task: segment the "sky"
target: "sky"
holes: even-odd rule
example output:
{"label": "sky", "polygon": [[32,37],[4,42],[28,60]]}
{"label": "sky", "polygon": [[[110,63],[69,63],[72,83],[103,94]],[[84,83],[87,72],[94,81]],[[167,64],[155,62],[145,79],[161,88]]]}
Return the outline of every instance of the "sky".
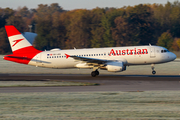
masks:
{"label": "sky", "polygon": [[29,8],[29,9],[33,8],[37,8],[38,6],[38,4],[46,4],[50,5],[52,3],[59,3],[60,6],[65,10],[82,9],[92,9],[98,7],[103,8],[107,7],[111,7],[120,8],[124,6],[132,6],[140,4],[144,4],[148,3],[153,4],[153,3],[164,4],[168,2],[166,1],[173,2],[176,0],[0,0],[0,8],[4,8],[8,7],[13,9],[17,9],[19,7],[23,7],[25,6]]}

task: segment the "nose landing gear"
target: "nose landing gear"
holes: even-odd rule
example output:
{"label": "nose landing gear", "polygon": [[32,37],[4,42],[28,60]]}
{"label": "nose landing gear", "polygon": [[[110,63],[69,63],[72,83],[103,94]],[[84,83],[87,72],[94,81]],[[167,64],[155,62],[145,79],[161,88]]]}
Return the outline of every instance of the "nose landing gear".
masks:
{"label": "nose landing gear", "polygon": [[155,75],[156,73],[157,72],[153,69],[155,69],[154,64],[151,65],[152,70],[152,74]]}
{"label": "nose landing gear", "polygon": [[153,70],[152,73],[154,76],[156,73],[156,71]]}

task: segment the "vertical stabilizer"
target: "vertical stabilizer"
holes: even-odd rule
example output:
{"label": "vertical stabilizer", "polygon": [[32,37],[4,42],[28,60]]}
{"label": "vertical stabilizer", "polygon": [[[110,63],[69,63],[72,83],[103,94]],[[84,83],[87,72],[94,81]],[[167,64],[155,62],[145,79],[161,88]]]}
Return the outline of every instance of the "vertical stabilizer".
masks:
{"label": "vertical stabilizer", "polygon": [[34,48],[24,36],[12,25],[7,25],[9,26],[5,26],[5,27],[8,37],[10,44],[13,54],[4,56],[4,59],[7,60],[20,63],[24,64],[28,64],[34,56],[43,51],[40,51]]}
{"label": "vertical stabilizer", "polygon": [[13,52],[14,52],[23,48],[29,47],[32,46],[26,38],[13,26],[11,25],[7,26],[5,26],[5,27],[8,37],[12,51]]}

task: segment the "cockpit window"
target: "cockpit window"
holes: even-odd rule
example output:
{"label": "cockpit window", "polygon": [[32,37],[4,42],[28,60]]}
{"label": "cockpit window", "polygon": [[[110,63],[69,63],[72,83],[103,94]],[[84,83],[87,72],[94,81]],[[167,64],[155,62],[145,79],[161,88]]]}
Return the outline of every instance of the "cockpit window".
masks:
{"label": "cockpit window", "polygon": [[161,54],[162,53],[170,52],[168,50],[161,50]]}

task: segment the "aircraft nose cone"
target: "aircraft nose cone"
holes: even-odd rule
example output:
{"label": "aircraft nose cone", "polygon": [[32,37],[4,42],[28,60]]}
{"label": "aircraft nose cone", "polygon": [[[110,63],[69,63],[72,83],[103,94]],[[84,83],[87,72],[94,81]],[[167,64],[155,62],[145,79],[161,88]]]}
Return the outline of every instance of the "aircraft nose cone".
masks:
{"label": "aircraft nose cone", "polygon": [[171,55],[172,60],[175,60],[177,56],[173,53]]}

